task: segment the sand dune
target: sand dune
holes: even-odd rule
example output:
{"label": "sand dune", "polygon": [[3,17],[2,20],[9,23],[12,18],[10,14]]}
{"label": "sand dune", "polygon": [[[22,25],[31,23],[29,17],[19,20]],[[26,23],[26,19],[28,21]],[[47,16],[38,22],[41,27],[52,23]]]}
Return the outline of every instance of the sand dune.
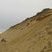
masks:
{"label": "sand dune", "polygon": [[52,9],[47,8],[47,9],[42,10],[41,12],[37,13],[38,14],[30,18],[28,18],[24,21],[11,27],[3,33],[2,34],[0,38],[1,39],[0,42],[0,52],[52,52]]}

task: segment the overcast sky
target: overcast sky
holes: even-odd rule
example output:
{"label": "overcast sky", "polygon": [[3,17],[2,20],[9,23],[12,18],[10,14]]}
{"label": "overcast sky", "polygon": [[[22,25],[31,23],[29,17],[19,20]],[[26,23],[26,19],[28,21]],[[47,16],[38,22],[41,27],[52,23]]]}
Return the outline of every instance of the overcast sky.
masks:
{"label": "overcast sky", "polygon": [[20,22],[26,18],[34,15],[39,11],[40,11],[45,8],[52,8],[52,0],[0,0],[0,31],[3,31],[9,27],[15,24]]}

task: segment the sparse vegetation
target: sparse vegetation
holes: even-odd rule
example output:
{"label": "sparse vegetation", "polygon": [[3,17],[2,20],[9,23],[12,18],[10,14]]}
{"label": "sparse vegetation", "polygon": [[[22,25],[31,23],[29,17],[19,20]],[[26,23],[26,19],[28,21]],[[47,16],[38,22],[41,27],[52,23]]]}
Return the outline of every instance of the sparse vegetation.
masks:
{"label": "sparse vegetation", "polygon": [[31,23],[27,23],[27,27],[29,24]]}
{"label": "sparse vegetation", "polygon": [[1,42],[5,42],[7,41],[3,38],[2,40],[1,38]]}

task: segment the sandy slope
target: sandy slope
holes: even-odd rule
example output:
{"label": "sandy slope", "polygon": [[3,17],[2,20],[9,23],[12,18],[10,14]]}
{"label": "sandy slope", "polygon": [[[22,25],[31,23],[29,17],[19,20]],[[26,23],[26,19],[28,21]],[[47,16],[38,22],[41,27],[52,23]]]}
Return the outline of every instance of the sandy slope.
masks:
{"label": "sandy slope", "polygon": [[52,9],[44,9],[43,11],[32,17],[27,19],[19,24],[17,24],[13,26],[3,33],[2,34],[0,40],[1,38],[0,43],[0,52],[52,52]]}

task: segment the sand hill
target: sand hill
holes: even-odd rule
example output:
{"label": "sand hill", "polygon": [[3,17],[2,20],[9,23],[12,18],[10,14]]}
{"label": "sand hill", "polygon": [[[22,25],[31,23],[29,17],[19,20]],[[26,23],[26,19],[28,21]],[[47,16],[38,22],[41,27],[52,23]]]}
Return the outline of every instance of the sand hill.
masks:
{"label": "sand hill", "polygon": [[0,37],[0,52],[52,52],[52,9],[46,8],[48,9],[45,9],[38,13],[34,16],[30,18],[28,18],[22,22],[11,27],[3,33],[2,34]]}
{"label": "sand hill", "polygon": [[1,31],[0,34],[2,33]]}

